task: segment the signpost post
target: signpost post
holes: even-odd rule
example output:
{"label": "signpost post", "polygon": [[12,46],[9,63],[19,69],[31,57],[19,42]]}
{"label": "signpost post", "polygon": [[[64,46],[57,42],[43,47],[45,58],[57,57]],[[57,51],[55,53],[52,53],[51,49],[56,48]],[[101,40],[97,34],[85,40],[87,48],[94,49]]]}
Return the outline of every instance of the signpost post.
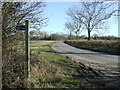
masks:
{"label": "signpost post", "polygon": [[25,25],[23,25],[17,26],[17,30],[25,31],[25,57],[26,63],[25,67],[26,73],[26,77],[29,78],[30,74],[30,53],[29,40],[30,39],[29,36],[29,20],[26,20],[25,23]]}
{"label": "signpost post", "polygon": [[30,51],[29,46],[29,35],[28,37],[29,29],[29,20],[26,20],[25,23],[25,32],[26,30],[25,35],[25,55],[27,56],[25,56],[27,64],[26,66],[27,74],[27,78],[31,75],[29,74],[30,72],[30,53],[29,49]]}

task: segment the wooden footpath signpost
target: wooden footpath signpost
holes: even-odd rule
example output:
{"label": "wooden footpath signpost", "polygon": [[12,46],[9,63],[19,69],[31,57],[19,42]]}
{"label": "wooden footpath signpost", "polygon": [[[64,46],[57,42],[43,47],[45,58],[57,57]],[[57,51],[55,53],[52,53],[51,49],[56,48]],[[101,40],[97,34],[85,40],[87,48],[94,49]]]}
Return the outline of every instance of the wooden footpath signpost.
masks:
{"label": "wooden footpath signpost", "polygon": [[30,53],[29,40],[30,39],[29,34],[29,22],[30,24],[29,20],[26,20],[25,23],[25,25],[23,25],[17,26],[17,30],[25,31],[25,57],[26,63],[25,67],[26,73],[26,77],[29,78],[30,76]]}
{"label": "wooden footpath signpost", "polygon": [[25,23],[25,56],[26,54],[25,58],[27,59],[25,59],[27,63],[26,68],[27,74],[27,78],[29,78],[30,74],[30,53],[29,40],[29,34],[28,36],[29,30],[29,20],[26,20]]}

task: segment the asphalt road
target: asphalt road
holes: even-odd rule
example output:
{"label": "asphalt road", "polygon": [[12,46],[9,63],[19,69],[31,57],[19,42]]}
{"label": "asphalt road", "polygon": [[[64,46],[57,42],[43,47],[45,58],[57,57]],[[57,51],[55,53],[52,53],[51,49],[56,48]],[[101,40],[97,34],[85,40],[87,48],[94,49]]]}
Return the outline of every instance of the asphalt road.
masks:
{"label": "asphalt road", "polygon": [[88,50],[79,49],[66,44],[61,41],[57,42],[57,43],[53,45],[53,49],[59,53],[60,54],[66,55],[70,55],[71,57],[75,57],[79,60],[83,60],[87,62],[85,63],[89,62],[98,63],[102,65],[111,67],[118,68],[118,57],[120,57],[116,55],[112,55],[99,52],[96,52]]}

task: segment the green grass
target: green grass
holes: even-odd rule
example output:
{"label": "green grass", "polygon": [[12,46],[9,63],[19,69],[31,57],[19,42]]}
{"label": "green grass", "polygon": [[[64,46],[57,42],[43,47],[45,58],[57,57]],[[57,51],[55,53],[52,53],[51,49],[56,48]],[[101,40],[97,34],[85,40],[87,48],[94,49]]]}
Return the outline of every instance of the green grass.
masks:
{"label": "green grass", "polygon": [[29,81],[29,87],[32,88],[87,88],[92,86],[86,80],[86,78],[81,77],[79,73],[76,72],[76,69],[74,64],[72,60],[66,58],[61,56],[53,51],[51,48],[51,45],[55,42],[53,41],[31,41],[31,68],[30,77],[28,83]]}

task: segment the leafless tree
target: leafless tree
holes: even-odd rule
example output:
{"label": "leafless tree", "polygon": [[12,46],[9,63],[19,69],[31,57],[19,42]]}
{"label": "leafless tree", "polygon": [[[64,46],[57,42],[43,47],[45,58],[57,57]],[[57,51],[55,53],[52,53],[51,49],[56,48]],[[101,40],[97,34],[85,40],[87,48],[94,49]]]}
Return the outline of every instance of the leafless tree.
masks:
{"label": "leafless tree", "polygon": [[78,8],[77,6],[73,8],[69,8],[68,13],[67,11],[67,15],[69,15],[74,21],[79,20],[81,23],[82,21],[82,23],[87,30],[88,32],[88,40],[90,40],[90,33],[97,27],[102,23],[106,21],[105,20],[109,19],[110,17],[117,14],[118,10],[119,9],[114,8],[115,6],[116,4],[117,6],[117,2],[104,2],[106,1],[102,2],[101,1],[91,2],[86,2],[88,1],[84,2],[86,1],[80,3],[80,7]]}
{"label": "leafless tree", "polygon": [[[24,49],[24,41],[25,35],[24,37],[24,32],[17,30],[16,27],[17,25],[21,25],[24,24],[26,19],[28,19],[32,22],[31,23],[32,28],[36,28],[37,30],[41,28],[41,27],[45,25],[45,17],[44,19],[43,15],[45,4],[44,2],[2,2],[0,6],[0,13],[2,9],[2,19],[0,18],[2,21],[2,54],[2,63],[3,73],[2,71],[3,77],[2,79],[3,83],[3,87],[12,87],[10,88],[22,87],[23,89],[24,85],[24,80],[26,76],[25,63],[26,63]],[[12,34],[10,33],[14,33],[14,35]],[[18,78],[20,79],[15,79]]]}
{"label": "leafless tree", "polygon": [[77,21],[74,21],[73,24],[74,32],[76,36],[77,41],[78,39],[79,34],[82,32],[81,26],[82,28],[82,23]]}
{"label": "leafless tree", "polygon": [[[45,4],[44,2],[2,2],[2,19],[3,17],[2,21],[3,37],[3,41],[5,40],[5,42],[9,41],[11,40],[7,40],[5,39],[10,39],[7,37],[10,37],[11,34],[9,33],[14,32],[18,31],[16,29],[16,27],[17,25],[24,24],[26,19],[30,20],[31,22],[31,28],[33,28],[37,30],[39,30],[44,26],[46,25],[46,18],[43,17],[44,13],[43,15]],[[14,41],[13,39],[12,41]]]}
{"label": "leafless tree", "polygon": [[70,18],[70,19],[65,25],[65,27],[69,30],[69,34],[71,38],[72,33],[75,33],[76,37],[77,41],[78,39],[79,34],[82,32],[81,26],[82,28],[82,22],[81,22],[78,20],[74,20]]}
{"label": "leafless tree", "polygon": [[74,29],[72,23],[71,22],[67,22],[66,24],[65,22],[65,27],[68,29],[69,33],[69,38],[70,40]]}

